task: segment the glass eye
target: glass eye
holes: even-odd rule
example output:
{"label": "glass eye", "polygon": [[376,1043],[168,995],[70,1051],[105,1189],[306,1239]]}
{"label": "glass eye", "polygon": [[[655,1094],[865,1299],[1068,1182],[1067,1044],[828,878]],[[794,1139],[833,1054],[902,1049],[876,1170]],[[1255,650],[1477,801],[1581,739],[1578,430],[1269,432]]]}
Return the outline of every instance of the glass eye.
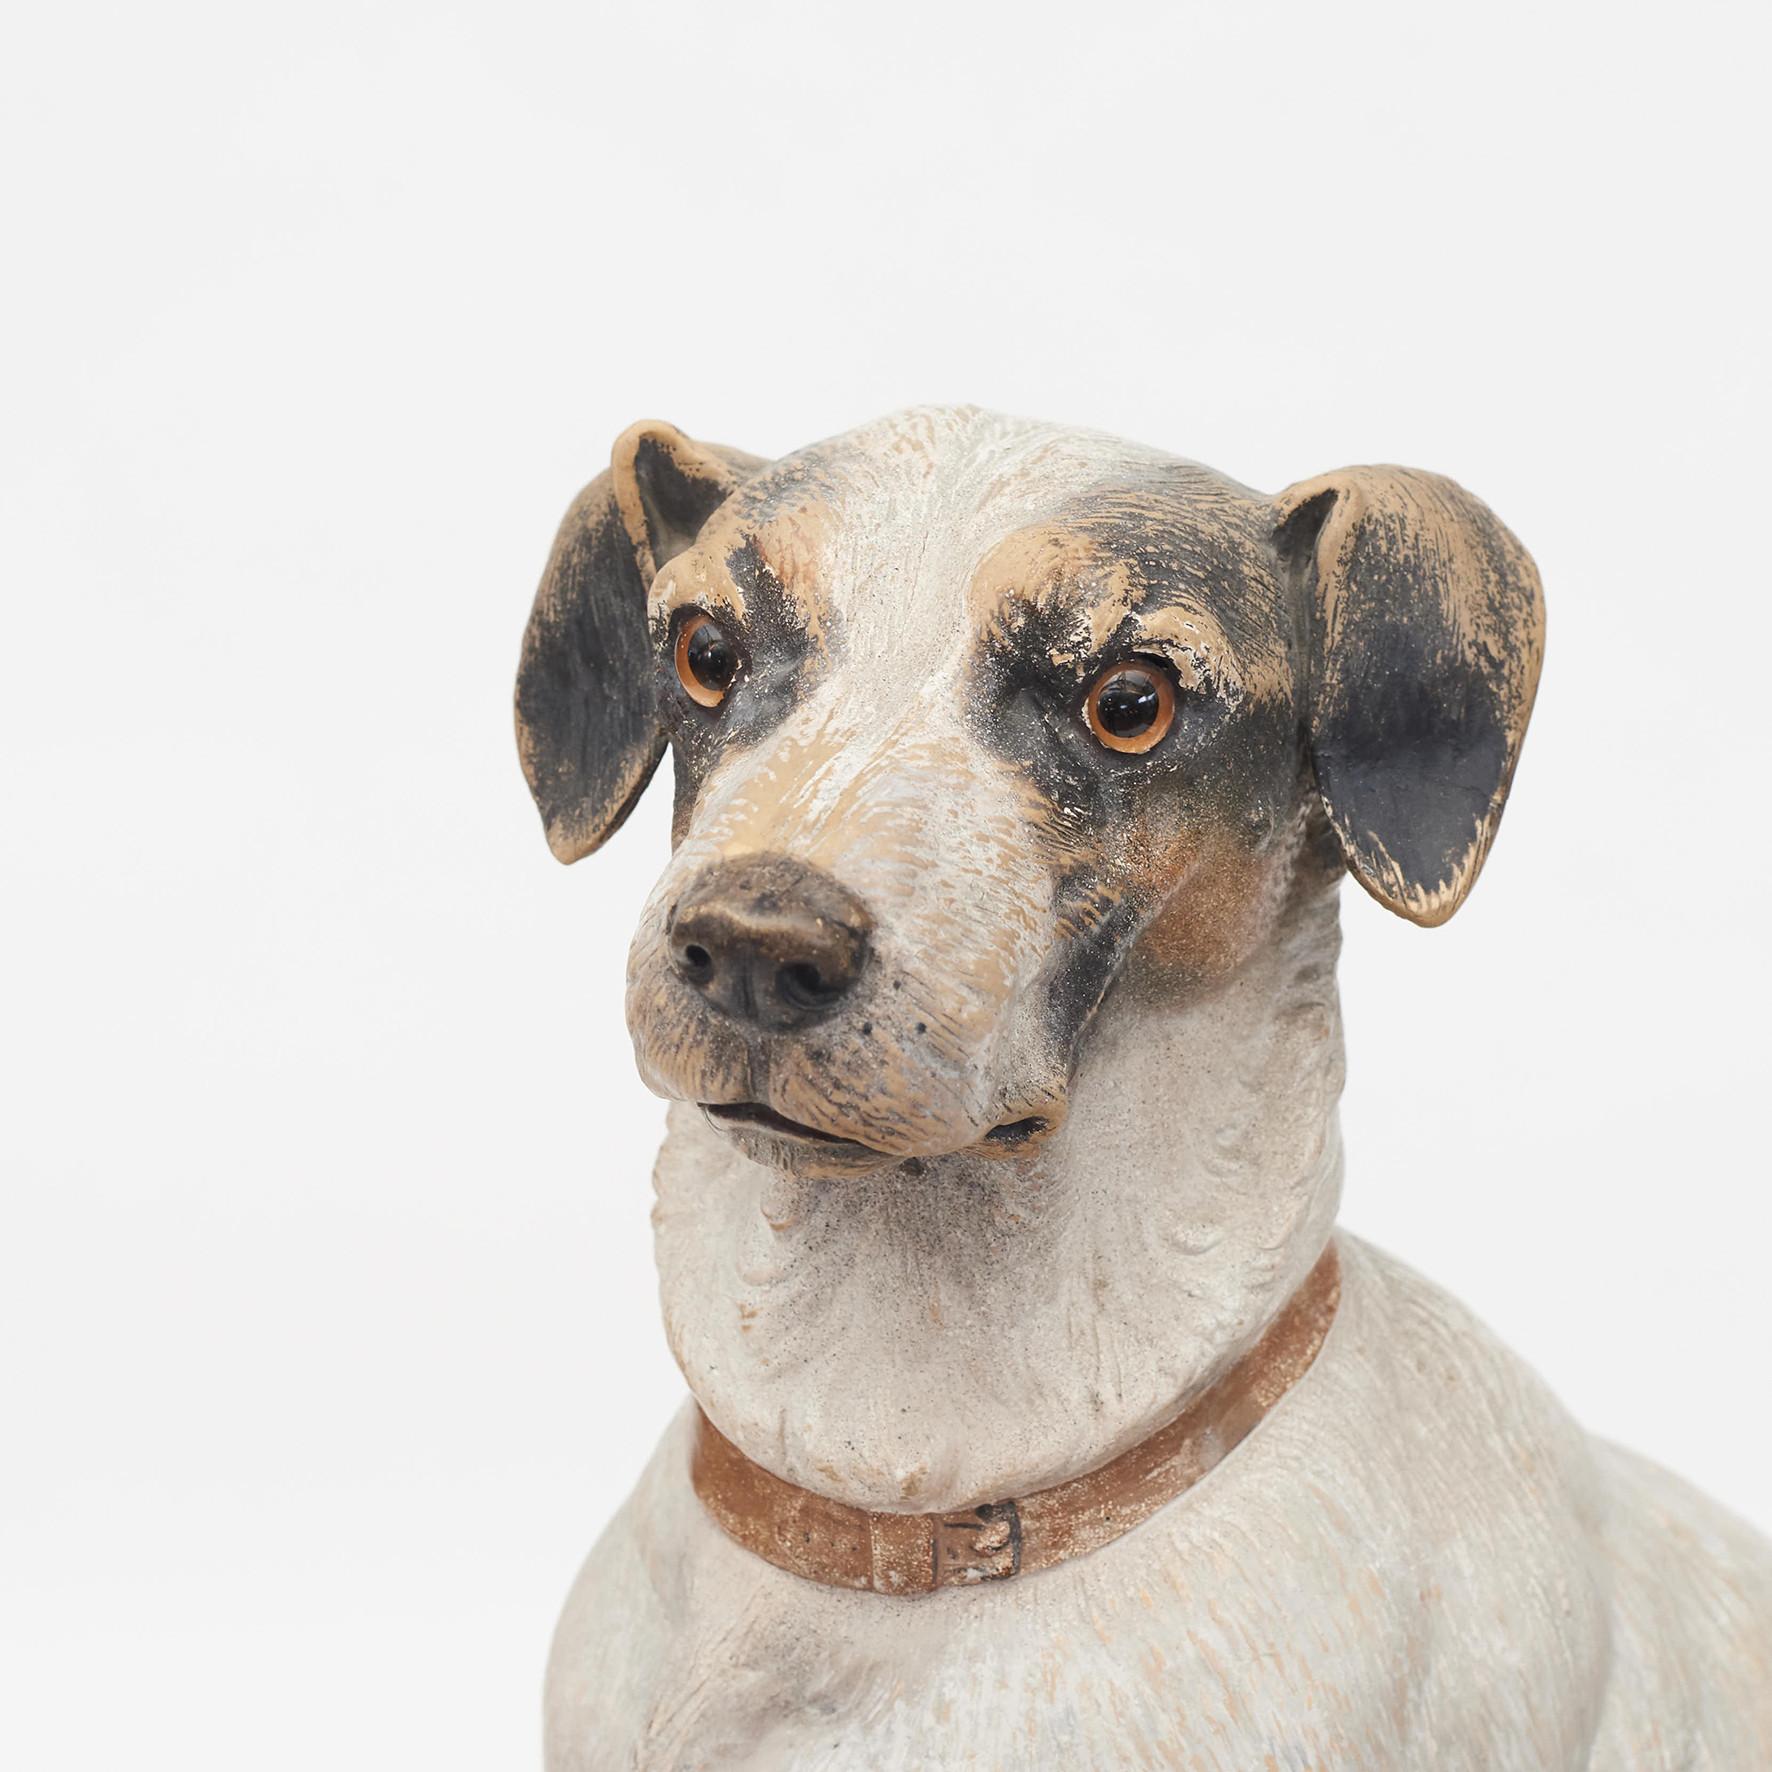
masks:
{"label": "glass eye", "polygon": [[679,626],[674,651],[675,670],[686,693],[701,706],[711,708],[721,705],[740,669],[741,655],[737,644],[713,618],[695,610]]}
{"label": "glass eye", "polygon": [[1175,693],[1167,669],[1159,663],[1131,660],[1115,665],[1098,677],[1085,697],[1084,712],[1092,734],[1105,746],[1117,752],[1135,754],[1149,751],[1166,735],[1174,719]]}

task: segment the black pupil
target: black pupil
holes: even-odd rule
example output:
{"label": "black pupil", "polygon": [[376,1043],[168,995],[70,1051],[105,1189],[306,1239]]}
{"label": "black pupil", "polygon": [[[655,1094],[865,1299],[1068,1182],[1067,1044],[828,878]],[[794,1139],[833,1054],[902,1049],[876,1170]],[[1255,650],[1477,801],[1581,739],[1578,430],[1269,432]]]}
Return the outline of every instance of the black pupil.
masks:
{"label": "black pupil", "polygon": [[1138,670],[1125,670],[1116,673],[1098,690],[1096,701],[1097,717],[1103,730],[1115,738],[1131,738],[1148,731],[1157,719],[1160,709],[1160,697],[1156,682],[1148,673]]}
{"label": "black pupil", "polygon": [[686,662],[697,681],[709,690],[724,691],[730,684],[738,669],[738,655],[735,647],[718,625],[710,620],[702,620],[692,631],[685,650]]}

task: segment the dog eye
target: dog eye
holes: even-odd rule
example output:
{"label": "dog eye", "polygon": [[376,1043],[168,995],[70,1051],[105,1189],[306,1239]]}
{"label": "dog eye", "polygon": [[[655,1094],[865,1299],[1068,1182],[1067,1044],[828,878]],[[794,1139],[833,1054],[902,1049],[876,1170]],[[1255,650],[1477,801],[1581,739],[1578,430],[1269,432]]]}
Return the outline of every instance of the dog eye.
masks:
{"label": "dog eye", "polygon": [[674,649],[675,668],[681,684],[692,700],[704,707],[712,708],[722,704],[743,662],[737,642],[713,618],[700,611],[691,611],[679,626]]}
{"label": "dog eye", "polygon": [[1106,747],[1117,752],[1135,754],[1149,751],[1166,735],[1174,719],[1175,693],[1167,668],[1155,660],[1130,659],[1113,666],[1096,679],[1085,697],[1084,713],[1091,732]]}

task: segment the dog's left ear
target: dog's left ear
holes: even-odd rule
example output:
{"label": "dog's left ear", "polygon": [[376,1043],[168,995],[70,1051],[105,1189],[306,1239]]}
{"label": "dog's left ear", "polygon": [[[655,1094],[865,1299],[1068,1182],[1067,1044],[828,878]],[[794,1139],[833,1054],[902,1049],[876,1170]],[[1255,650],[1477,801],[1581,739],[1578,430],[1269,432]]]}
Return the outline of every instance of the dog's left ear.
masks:
{"label": "dog's left ear", "polygon": [[611,466],[580,493],[560,525],[524,636],[515,697],[519,755],[553,854],[571,863],[594,851],[623,822],[654,772],[665,746],[646,612],[647,592],[659,567],[691,544],[709,517],[763,461],[722,446],[697,444],[667,423],[648,421],[629,427],[613,446]]}
{"label": "dog's left ear", "polygon": [[1396,467],[1353,467],[1292,486],[1277,501],[1279,548],[1300,605],[1306,635],[1306,722],[1319,791],[1350,871],[1379,902],[1422,926],[1438,925],[1453,915],[1477,877],[1497,829],[1533,703],[1543,650],[1544,607],[1537,571],[1527,552],[1484,504],[1446,478]]}

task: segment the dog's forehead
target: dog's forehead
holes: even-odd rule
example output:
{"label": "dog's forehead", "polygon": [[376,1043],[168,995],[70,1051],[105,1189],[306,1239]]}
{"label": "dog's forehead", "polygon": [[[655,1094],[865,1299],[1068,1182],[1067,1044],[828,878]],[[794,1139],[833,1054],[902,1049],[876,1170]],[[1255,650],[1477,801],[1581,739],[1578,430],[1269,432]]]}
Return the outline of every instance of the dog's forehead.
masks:
{"label": "dog's forehead", "polygon": [[[1100,633],[1107,611],[1124,611],[1145,595],[1189,599],[1206,608],[1268,571],[1266,500],[1222,475],[1186,459],[1095,432],[1007,417],[971,407],[933,407],[898,413],[786,457],[745,484],[718,516],[716,546],[728,549],[744,570],[767,569],[814,629],[842,628],[846,649],[909,671],[924,669],[965,639],[997,624],[1007,604],[1070,605],[1081,628]],[[1235,625],[1235,608],[1214,613]]]}

